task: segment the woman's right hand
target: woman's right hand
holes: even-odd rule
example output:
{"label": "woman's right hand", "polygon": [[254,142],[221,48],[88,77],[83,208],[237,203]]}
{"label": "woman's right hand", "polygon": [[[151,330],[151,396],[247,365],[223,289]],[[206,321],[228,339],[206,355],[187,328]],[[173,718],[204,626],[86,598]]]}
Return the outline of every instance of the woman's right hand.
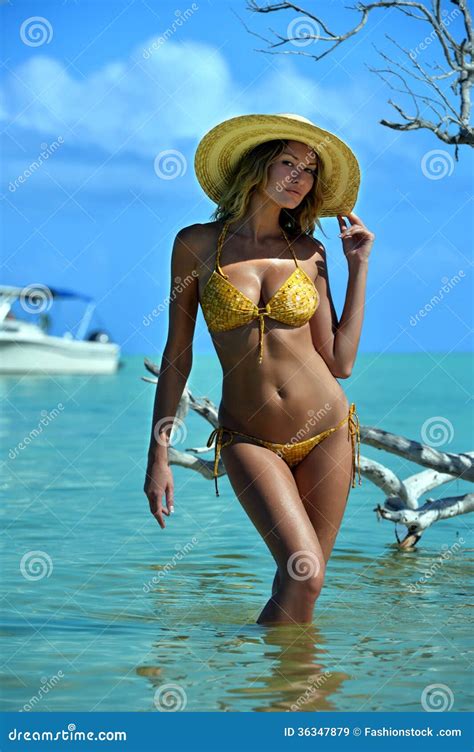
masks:
{"label": "woman's right hand", "polygon": [[[172,473],[168,464],[156,461],[149,461],[144,486],[144,491],[149,501],[151,514],[155,517],[161,528],[165,528],[163,514],[169,515],[173,513],[174,509],[174,485]],[[166,499],[166,509],[162,504],[163,493]]]}

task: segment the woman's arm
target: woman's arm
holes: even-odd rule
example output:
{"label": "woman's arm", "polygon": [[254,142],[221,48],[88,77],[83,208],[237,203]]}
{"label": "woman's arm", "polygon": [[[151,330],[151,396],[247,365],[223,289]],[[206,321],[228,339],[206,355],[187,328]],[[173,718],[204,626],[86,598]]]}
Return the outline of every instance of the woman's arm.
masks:
{"label": "woman's arm", "polygon": [[325,361],[332,374],[337,378],[349,378],[356,358],[363,323],[369,255],[375,236],[363,224],[353,212],[348,216],[353,225],[347,229],[342,216],[338,215],[344,252],[348,263],[349,275],[345,301],[341,317],[338,321],[330,290],[325,247],[318,241],[319,248],[322,259],[318,262],[319,272],[315,283],[320,295],[320,304],[310,323],[313,344]]}
{"label": "woman's arm", "polygon": [[[178,406],[192,366],[192,347],[198,304],[198,278],[196,270],[197,255],[195,251],[196,225],[181,229],[176,236],[173,246],[171,261],[171,284],[169,300],[169,319],[167,339],[162,357],[159,376],[155,394],[150,440],[148,452],[148,465],[144,490],[149,499],[151,512],[157,519],[161,527],[165,527],[162,517],[162,512],[169,515],[173,509],[173,483],[172,476],[168,463],[168,449],[171,431]],[[162,509],[162,493],[166,494],[167,510]]]}

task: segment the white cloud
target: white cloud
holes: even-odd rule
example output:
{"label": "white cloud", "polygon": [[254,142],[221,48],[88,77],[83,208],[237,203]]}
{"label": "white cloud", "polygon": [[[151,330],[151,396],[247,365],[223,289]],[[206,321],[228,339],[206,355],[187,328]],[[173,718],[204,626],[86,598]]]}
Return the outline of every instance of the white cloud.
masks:
{"label": "white cloud", "polygon": [[0,92],[0,118],[13,121],[14,125],[48,136],[62,135],[69,144],[98,146],[110,153],[121,151],[143,157],[154,156],[160,149],[174,147],[182,140],[198,140],[205,131],[224,118],[248,112],[299,112],[328,128],[343,126],[348,137],[367,138],[367,121],[351,117],[364,94],[360,91],[334,89],[300,74],[294,62],[283,58],[276,60],[251,82],[238,83],[221,51],[209,45],[197,42],[177,42],[170,40],[156,47],[156,38],[151,38],[135,48],[127,60],[112,61],[84,79],[80,79],[61,62],[45,55],[38,55],[18,67]]}
{"label": "white cloud", "polygon": [[15,74],[8,77],[0,99],[4,102],[0,116],[14,125],[48,136],[62,135],[69,143],[98,146],[111,153],[119,150],[144,157],[154,156],[160,149],[170,147],[182,139],[199,138],[213,112],[218,112],[232,88],[231,77],[226,61],[214,48],[198,43],[179,44],[169,41],[158,49],[147,59],[143,57],[143,49],[153,43],[152,39],[136,49],[128,60],[111,62],[84,79],[78,79],[58,60],[42,55],[32,58],[16,69]]}
{"label": "white cloud", "polygon": [[[83,79],[57,59],[41,54],[35,55],[5,78],[0,94],[0,119],[8,123],[7,132],[27,148],[24,154],[15,153],[9,161],[9,179],[13,180],[38,153],[40,143],[62,137],[65,145],[44,171],[34,177],[47,188],[53,187],[46,173],[70,190],[88,174],[87,189],[96,192],[104,188],[127,186],[154,192],[163,188],[153,170],[153,160],[162,150],[177,149],[183,152],[191,175],[194,150],[199,140],[209,128],[226,118],[251,112],[292,112],[304,115],[323,127],[335,132],[354,149],[364,170],[364,163],[371,165],[372,183],[384,179],[385,148],[389,159],[398,152],[411,162],[420,158],[415,147],[408,153],[406,141],[396,141],[397,134],[378,125],[381,94],[371,90],[367,79],[357,82],[348,77],[345,85],[335,84],[332,76],[321,79],[301,74],[302,62],[293,58],[273,56],[270,61],[261,56],[253,79],[238,80],[238,71],[233,70],[221,50],[205,43],[169,40],[160,44],[155,36],[135,47],[127,59],[110,61]],[[186,177],[179,182],[179,190],[190,190]],[[167,193],[178,186],[177,182],[166,186]],[[143,159],[150,166],[143,172]],[[131,165],[138,159],[136,170]],[[94,170],[94,164],[104,166]]]}

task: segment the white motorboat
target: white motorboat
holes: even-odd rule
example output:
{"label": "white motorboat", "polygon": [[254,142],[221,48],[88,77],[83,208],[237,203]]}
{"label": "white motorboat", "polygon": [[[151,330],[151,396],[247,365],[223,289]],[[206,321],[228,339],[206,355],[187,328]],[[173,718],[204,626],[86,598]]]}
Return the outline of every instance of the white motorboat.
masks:
{"label": "white motorboat", "polygon": [[[76,292],[36,284],[22,287],[0,285],[0,374],[107,374],[114,373],[120,364],[120,346],[111,341],[106,331],[97,329],[87,332],[96,306],[93,298]],[[67,330],[61,337],[48,334],[52,320],[50,311],[54,308],[54,300],[77,300],[84,303],[86,307],[75,334]],[[38,320],[24,319],[23,314],[30,314],[30,318],[37,316]],[[17,309],[21,316],[17,316],[13,309]]]}

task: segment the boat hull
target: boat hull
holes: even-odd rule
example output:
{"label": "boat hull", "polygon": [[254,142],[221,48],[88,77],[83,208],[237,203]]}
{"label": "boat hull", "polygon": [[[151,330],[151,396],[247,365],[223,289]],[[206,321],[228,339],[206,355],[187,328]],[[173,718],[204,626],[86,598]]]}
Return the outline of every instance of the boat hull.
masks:
{"label": "boat hull", "polygon": [[102,343],[76,340],[46,335],[42,338],[29,339],[25,337],[17,337],[12,333],[2,332],[0,336],[0,374],[13,374],[17,373],[28,374],[107,374],[114,373],[117,369],[119,364],[120,346],[113,343]]}

